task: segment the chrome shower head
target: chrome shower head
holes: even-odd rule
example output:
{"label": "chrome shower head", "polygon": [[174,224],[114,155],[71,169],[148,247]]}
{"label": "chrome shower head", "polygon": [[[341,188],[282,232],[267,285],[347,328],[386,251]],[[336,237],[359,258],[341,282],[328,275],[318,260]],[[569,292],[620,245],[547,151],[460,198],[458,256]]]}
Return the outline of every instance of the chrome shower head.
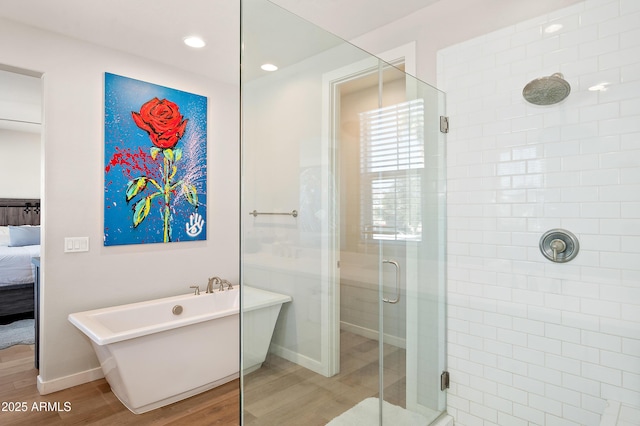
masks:
{"label": "chrome shower head", "polygon": [[551,105],[559,102],[565,99],[569,94],[571,89],[569,83],[566,81],[561,73],[555,73],[550,76],[534,79],[525,86],[522,93],[524,98],[529,102],[536,105]]}

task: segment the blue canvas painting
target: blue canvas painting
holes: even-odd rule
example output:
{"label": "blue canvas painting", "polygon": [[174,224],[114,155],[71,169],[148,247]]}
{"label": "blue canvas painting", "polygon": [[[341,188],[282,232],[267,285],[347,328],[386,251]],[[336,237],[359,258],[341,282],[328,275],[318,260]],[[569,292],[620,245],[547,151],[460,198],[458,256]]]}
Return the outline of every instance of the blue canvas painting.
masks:
{"label": "blue canvas painting", "polygon": [[206,240],[207,194],[206,188],[207,122],[207,98],[201,96],[105,72],[105,125],[104,246]]}

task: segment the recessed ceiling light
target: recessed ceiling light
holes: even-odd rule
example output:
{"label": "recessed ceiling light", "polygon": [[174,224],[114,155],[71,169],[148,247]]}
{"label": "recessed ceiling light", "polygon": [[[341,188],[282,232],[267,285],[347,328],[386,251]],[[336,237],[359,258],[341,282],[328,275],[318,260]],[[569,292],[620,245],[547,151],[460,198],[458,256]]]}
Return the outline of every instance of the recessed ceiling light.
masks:
{"label": "recessed ceiling light", "polygon": [[186,45],[195,48],[201,48],[205,46],[206,44],[202,38],[195,36],[184,37],[183,41]]}
{"label": "recessed ceiling light", "polygon": [[276,65],[268,63],[261,65],[261,69],[265,71],[269,71],[270,72],[275,71],[279,68]]}

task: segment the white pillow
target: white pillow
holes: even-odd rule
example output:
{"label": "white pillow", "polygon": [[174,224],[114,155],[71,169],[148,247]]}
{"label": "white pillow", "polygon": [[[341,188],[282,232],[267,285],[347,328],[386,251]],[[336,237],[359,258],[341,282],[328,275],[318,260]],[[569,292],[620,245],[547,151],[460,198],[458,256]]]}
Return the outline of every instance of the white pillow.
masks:
{"label": "white pillow", "polygon": [[10,242],[9,226],[0,226],[0,246],[9,246]]}
{"label": "white pillow", "polygon": [[33,245],[40,245],[40,226],[32,226],[28,225],[22,226],[13,226],[9,225],[9,230],[10,240],[9,247],[15,247]]}

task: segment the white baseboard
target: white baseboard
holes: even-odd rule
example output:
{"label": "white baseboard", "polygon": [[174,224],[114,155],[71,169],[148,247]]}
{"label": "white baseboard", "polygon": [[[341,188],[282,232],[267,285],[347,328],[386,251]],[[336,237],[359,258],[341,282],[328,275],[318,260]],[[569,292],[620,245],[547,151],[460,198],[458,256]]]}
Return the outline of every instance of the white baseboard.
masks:
{"label": "white baseboard", "polygon": [[44,381],[40,375],[37,376],[37,386],[38,392],[42,395],[53,393],[65,389],[103,378],[104,376],[102,369],[99,367],[93,369],[48,381]]}
{"label": "white baseboard", "polygon": [[[349,323],[342,321],[341,320],[340,325],[340,329],[374,340],[378,341],[378,331],[370,329]],[[392,345],[398,347],[406,349],[406,339],[395,336],[388,334],[384,334],[384,342]]]}
{"label": "white baseboard", "polygon": [[297,364],[314,372],[322,375],[327,376],[327,373],[323,367],[322,363],[299,353],[283,347],[279,345],[272,343],[270,346],[270,352],[287,360]]}

